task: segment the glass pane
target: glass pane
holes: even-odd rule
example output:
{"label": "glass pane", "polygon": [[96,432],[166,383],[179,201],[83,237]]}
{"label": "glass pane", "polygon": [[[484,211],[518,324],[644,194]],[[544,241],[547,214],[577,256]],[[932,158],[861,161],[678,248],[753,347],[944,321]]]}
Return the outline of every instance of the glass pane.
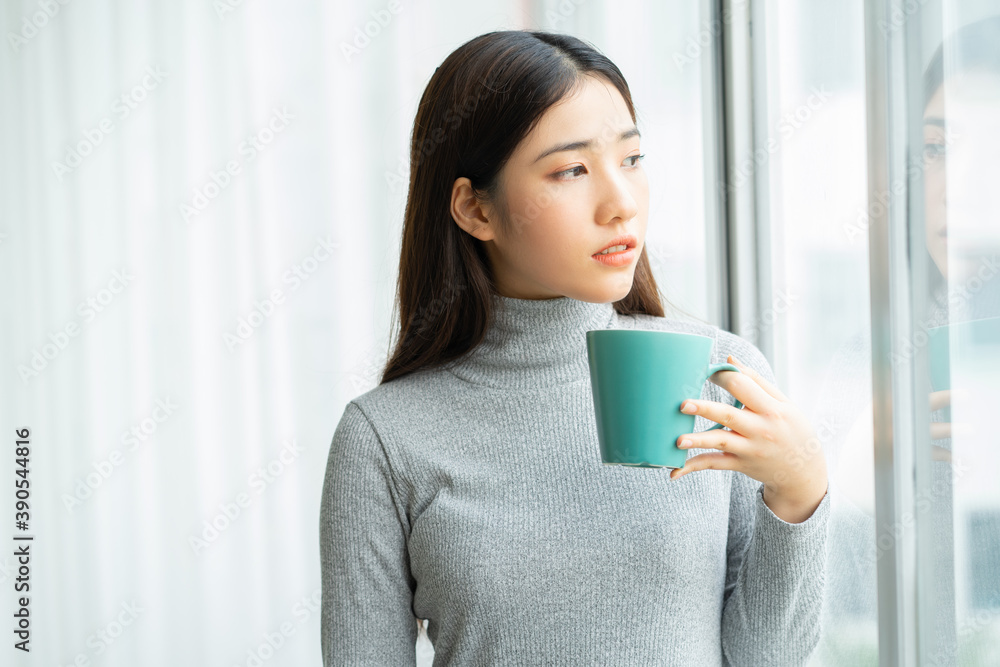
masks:
{"label": "glass pane", "polygon": [[943,23],[944,43],[929,44],[927,59],[915,64],[912,50],[907,68],[920,67],[924,92],[909,116],[920,119],[920,144],[908,148],[919,170],[911,170],[911,186],[923,186],[923,211],[913,210],[911,239],[920,243],[926,257],[913,263],[914,303],[922,304],[923,316],[907,348],[924,357],[914,368],[927,368],[928,405],[930,446],[927,483],[918,486],[917,507],[925,538],[920,543],[928,607],[923,609],[935,631],[925,638],[924,664],[1000,665],[1000,487],[996,484],[1000,463],[1000,442],[990,418],[1000,396],[1000,250],[1000,204],[996,191],[997,161],[1000,152],[1000,19],[994,3],[944,2],[943,13],[923,12],[920,17],[924,36],[943,33],[934,23]]}
{"label": "glass pane", "polygon": [[831,499],[827,579],[822,638],[811,663],[817,665],[877,665],[878,657],[873,450],[869,308],[864,39],[864,19],[860,3],[779,3],[773,0],[766,5],[766,88],[755,93],[766,97],[767,135],[756,140],[765,147],[756,169],[766,169],[770,215],[773,301],[764,305],[764,323],[773,322],[775,371],[788,396],[809,413],[828,459]]}

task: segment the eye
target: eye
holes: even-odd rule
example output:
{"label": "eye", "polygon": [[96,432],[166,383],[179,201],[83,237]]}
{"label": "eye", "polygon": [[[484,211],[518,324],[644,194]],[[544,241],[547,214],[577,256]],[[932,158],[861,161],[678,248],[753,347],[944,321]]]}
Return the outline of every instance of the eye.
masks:
{"label": "eye", "polygon": [[626,158],[626,161],[633,160],[631,167],[639,167],[639,161],[645,157],[645,154],[639,154],[637,155],[633,155]]}
{"label": "eye", "polygon": [[582,166],[576,166],[569,169],[562,171],[556,173],[555,176],[560,178],[567,174],[571,174],[576,175],[579,173],[578,170],[582,170],[585,168]]}
{"label": "eye", "polygon": [[[567,175],[576,176],[581,174],[585,167],[581,166],[577,166],[555,173],[554,176],[558,178],[565,178]],[[631,168],[638,168],[640,160],[644,158],[646,154],[630,155],[625,159],[625,163],[632,159]]]}
{"label": "eye", "polygon": [[937,162],[944,158],[946,153],[946,149],[945,144],[933,143],[924,143],[923,158],[926,163],[930,163]]}

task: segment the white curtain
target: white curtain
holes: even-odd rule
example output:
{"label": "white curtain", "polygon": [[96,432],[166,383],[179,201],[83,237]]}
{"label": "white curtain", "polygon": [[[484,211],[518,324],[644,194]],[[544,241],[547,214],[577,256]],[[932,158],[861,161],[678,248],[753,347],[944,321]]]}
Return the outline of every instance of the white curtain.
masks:
{"label": "white curtain", "polygon": [[[31,515],[23,531],[8,526],[4,535],[30,535],[30,649],[16,664],[189,665],[319,664],[319,498],[330,439],[346,402],[374,385],[386,352],[406,188],[408,141],[417,100],[436,66],[463,41],[494,29],[536,27],[569,32],[591,40],[621,66],[633,87],[651,175],[671,188],[654,188],[648,244],[664,290],[697,314],[705,313],[703,257],[700,68],[678,68],[670,56],[699,31],[699,10],[684,3],[540,2],[333,2],[230,0],[162,2],[11,0],[0,7],[0,269],[3,278],[0,395],[5,453],[0,464],[4,515],[14,520],[15,429],[28,429]],[[18,574],[12,548],[4,547],[0,570],[6,609]]]}

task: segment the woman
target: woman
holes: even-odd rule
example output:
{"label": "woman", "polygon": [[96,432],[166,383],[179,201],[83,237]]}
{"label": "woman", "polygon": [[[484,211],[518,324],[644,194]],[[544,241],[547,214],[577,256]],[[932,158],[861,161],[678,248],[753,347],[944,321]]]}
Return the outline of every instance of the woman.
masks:
{"label": "woman", "polygon": [[[775,385],[769,363],[751,343],[708,324],[665,318],[644,247],[649,195],[629,89],[619,69],[595,49],[572,36],[530,31],[503,31],[482,35],[457,48],[434,73],[421,99],[414,126],[398,286],[400,332],[379,386],[349,402],[333,436],[323,492],[321,535],[323,582],[322,641],[325,664],[413,664],[418,618],[427,620],[437,664],[802,664],[818,640],[828,507],[825,460],[811,426]],[[695,423],[687,465],[671,472],[601,465],[598,447],[584,332],[604,328],[650,329],[701,334],[715,339],[712,362],[730,361],[745,371],[716,373],[694,406]],[[595,256],[610,246],[617,259]],[[730,428],[705,431],[716,421]],[[735,410],[733,395],[747,407]]]}

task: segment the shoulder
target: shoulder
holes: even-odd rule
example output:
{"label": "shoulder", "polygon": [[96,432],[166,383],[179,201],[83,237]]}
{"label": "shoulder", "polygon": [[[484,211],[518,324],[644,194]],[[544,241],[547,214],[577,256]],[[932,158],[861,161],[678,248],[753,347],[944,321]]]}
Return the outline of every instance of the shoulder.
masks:
{"label": "shoulder", "polygon": [[443,367],[429,369],[421,369],[379,384],[353,398],[351,402],[362,408],[375,408],[384,402],[397,403],[401,400],[422,400],[424,395],[433,396],[447,381],[448,374]]}
{"label": "shoulder", "polygon": [[338,462],[344,471],[357,465],[374,466],[392,477],[400,490],[411,480],[410,473],[421,449],[433,448],[437,431],[441,431],[440,420],[434,420],[434,406],[447,405],[442,398],[444,394],[440,388],[446,384],[446,379],[441,376],[445,371],[418,371],[378,385],[352,398],[345,403],[334,431],[328,456],[328,467],[336,467]]}
{"label": "shoulder", "polygon": [[349,400],[345,406],[342,420],[366,421],[368,426],[380,435],[388,430],[405,429],[407,424],[413,425],[425,416],[434,413],[433,407],[447,403],[454,390],[448,372],[441,368],[416,371],[380,384]]}

